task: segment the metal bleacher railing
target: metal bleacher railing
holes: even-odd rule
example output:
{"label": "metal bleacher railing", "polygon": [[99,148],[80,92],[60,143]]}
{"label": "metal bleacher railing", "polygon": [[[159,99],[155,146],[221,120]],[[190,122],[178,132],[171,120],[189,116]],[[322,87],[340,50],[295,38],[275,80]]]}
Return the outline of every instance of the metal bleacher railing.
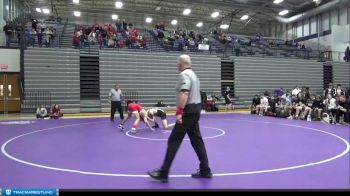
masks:
{"label": "metal bleacher railing", "polygon": [[23,113],[34,113],[39,106],[44,105],[46,109],[47,108],[51,108],[51,92],[49,91],[26,91],[25,93],[24,91],[22,105],[21,109]]}
{"label": "metal bleacher railing", "polygon": [[62,39],[66,30],[68,22],[68,17],[65,21],[62,31],[58,36],[57,44],[58,42],[58,47],[62,47],[61,46]]}

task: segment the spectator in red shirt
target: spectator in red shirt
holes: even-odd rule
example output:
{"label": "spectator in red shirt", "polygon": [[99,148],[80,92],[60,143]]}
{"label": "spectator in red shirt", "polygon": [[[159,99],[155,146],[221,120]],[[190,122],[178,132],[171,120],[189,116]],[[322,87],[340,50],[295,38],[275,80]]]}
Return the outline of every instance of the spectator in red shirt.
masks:
{"label": "spectator in red shirt", "polygon": [[63,115],[59,107],[59,105],[55,104],[51,111],[50,116],[51,119],[58,119],[62,117],[63,117]]}
{"label": "spectator in red shirt", "polygon": [[142,48],[146,48],[147,46],[147,38],[144,36],[142,36],[141,45]]}

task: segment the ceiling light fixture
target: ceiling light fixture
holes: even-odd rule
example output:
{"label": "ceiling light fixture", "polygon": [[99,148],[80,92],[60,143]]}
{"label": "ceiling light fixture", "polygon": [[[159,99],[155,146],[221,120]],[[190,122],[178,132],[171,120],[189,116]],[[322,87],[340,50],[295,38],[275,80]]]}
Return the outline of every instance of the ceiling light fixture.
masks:
{"label": "ceiling light fixture", "polygon": [[211,15],[212,18],[215,18],[219,16],[219,12],[213,12]]}
{"label": "ceiling light fixture", "polygon": [[198,27],[202,27],[203,25],[203,23],[202,22],[198,22],[196,26]]}
{"label": "ceiling light fixture", "polygon": [[171,21],[172,26],[173,25],[177,25],[178,21],[174,19],[174,20]]}
{"label": "ceiling light fixture", "polygon": [[288,10],[284,10],[278,13],[280,14],[278,15],[282,16],[288,14],[290,12]]}
{"label": "ceiling light fixture", "polygon": [[115,2],[115,7],[119,9],[121,9],[123,7],[123,3],[119,1]]}

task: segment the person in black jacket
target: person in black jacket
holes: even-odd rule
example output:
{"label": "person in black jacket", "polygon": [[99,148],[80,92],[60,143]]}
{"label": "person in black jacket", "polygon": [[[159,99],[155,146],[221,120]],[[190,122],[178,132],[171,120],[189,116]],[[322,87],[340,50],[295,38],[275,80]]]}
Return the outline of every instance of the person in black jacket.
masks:
{"label": "person in black jacket", "polygon": [[339,97],[339,100],[338,105],[336,111],[336,123],[339,123],[340,119],[340,116],[344,116],[344,122],[349,122],[350,112],[350,102],[349,98],[348,101],[345,96],[344,97],[343,95]]}
{"label": "person in black jacket", "polygon": [[345,92],[343,88],[342,90],[341,84],[337,84],[336,92],[336,96],[340,96],[344,95],[345,97]]}
{"label": "person in black jacket", "polygon": [[349,46],[348,46],[345,51],[345,55],[344,59],[346,62],[350,62],[350,50]]}
{"label": "person in black jacket", "polygon": [[318,121],[320,121],[322,117],[322,113],[324,106],[321,96],[317,96],[315,100],[314,100],[311,108],[312,108],[314,115]]}
{"label": "person in black jacket", "polygon": [[224,95],[226,107],[226,112],[230,107],[233,111],[232,99],[231,101],[230,94],[230,87],[227,86],[226,91],[225,89]]}
{"label": "person in black jacket", "polygon": [[326,98],[328,94],[331,94],[333,98],[336,96],[336,90],[331,82],[330,84],[329,82],[329,87],[324,90],[324,95]]}
{"label": "person in black jacket", "polygon": [[255,95],[252,101],[251,110],[251,114],[257,114],[257,108],[260,104],[260,99],[258,95]]}
{"label": "person in black jacket", "polygon": [[5,31],[6,39],[6,47],[10,47],[10,41],[12,33],[12,29],[9,22],[6,22],[6,24],[3,28],[4,33]]}

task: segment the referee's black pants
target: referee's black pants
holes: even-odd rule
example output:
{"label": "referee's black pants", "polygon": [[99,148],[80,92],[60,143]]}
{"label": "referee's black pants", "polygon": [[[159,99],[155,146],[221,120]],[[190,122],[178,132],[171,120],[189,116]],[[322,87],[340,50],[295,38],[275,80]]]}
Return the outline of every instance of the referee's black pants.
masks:
{"label": "referee's black pants", "polygon": [[185,112],[182,119],[182,124],[177,123],[174,127],[168,140],[168,145],[166,154],[165,159],[161,168],[164,175],[167,175],[176,154],[187,132],[190,139],[192,145],[197,155],[200,162],[200,168],[199,166],[201,172],[206,173],[211,172],[209,166],[207,154],[206,150],[205,145],[202,138],[199,127],[199,123],[201,108],[201,104],[190,104],[185,107]]}
{"label": "referee's black pants", "polygon": [[114,121],[114,117],[116,110],[117,108],[120,116],[120,119],[123,120],[124,118],[123,112],[122,108],[121,101],[112,101],[111,104],[111,114],[110,118],[113,122]]}

